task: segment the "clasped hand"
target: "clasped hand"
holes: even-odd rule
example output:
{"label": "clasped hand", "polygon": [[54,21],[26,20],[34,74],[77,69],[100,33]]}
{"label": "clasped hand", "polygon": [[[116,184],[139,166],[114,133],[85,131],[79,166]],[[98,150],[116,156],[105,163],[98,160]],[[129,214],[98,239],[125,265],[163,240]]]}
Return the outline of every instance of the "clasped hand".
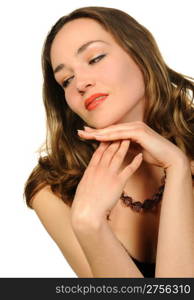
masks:
{"label": "clasped hand", "polygon": [[[92,220],[92,218],[105,218],[117,202],[129,177],[138,169],[142,161],[142,159],[151,164],[167,169],[182,161],[187,163],[188,160],[184,152],[171,142],[153,130],[143,122],[138,121],[136,122],[124,123],[110,126],[103,129],[95,129],[87,127],[86,126],[85,131],[78,131],[79,137],[86,139],[98,140],[100,142],[99,146],[95,151],[89,163],[77,188],[74,200],[72,206],[72,210],[73,216],[78,216],[82,220],[87,219]],[[130,147],[130,142],[138,144],[140,150],[139,152],[143,154],[143,158],[140,154],[136,155],[129,165],[122,167],[124,159]]]}

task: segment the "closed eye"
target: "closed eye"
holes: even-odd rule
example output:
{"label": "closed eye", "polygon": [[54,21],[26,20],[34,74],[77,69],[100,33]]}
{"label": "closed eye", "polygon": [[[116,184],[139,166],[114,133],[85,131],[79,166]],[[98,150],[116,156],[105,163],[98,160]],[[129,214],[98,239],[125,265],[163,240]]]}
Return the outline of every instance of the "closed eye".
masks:
{"label": "closed eye", "polygon": [[89,61],[89,64],[93,64],[96,63],[106,56],[106,54],[101,54],[103,55],[100,55],[96,57]]}
{"label": "closed eye", "polygon": [[69,82],[74,76],[71,77],[62,82],[62,87],[65,88],[69,85],[70,82]]}
{"label": "closed eye", "polygon": [[[90,65],[94,64],[98,62],[106,56],[106,54],[101,54],[103,55],[100,55],[90,60],[89,63]],[[62,87],[65,88],[70,84],[70,80],[73,79],[74,76],[71,77],[62,82]]]}

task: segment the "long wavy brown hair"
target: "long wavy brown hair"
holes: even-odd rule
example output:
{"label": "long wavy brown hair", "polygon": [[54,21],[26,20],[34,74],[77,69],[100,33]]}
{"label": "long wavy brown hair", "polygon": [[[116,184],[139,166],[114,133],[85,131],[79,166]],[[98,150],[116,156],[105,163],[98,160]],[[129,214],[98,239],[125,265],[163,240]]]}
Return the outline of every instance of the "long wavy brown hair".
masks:
{"label": "long wavy brown hair", "polygon": [[154,130],[181,148],[190,160],[194,160],[194,83],[193,78],[176,72],[167,66],[152,35],[147,29],[126,13],[117,9],[104,7],[84,7],[75,10],[69,14],[60,18],[49,32],[44,43],[42,52],[43,88],[43,100],[46,112],[46,118],[47,130],[45,143],[38,149],[39,155],[38,163],[34,168],[25,183],[24,191],[24,195],[28,207],[32,208],[31,201],[36,193],[45,186],[49,185],[53,193],[62,198],[65,203],[71,206],[77,186],[99,142],[86,140],[81,139],[77,134],[77,129],[81,129],[86,125],[84,121],[69,108],[65,100],[64,91],[60,85],[55,80],[51,64],[50,51],[52,43],[56,35],[65,24],[78,18],[90,18],[97,21],[106,30],[114,37],[117,42],[132,58],[137,64],[141,70],[144,78],[145,86],[145,92],[147,101],[143,121]]}

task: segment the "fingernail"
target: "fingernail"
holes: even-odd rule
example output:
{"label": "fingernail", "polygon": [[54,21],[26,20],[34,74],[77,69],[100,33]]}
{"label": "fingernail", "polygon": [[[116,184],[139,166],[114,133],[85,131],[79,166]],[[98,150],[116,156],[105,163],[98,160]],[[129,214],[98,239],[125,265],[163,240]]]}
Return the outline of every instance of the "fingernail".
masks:
{"label": "fingernail", "polygon": [[77,130],[78,134],[92,135],[94,134],[91,132],[87,132],[83,130]]}
{"label": "fingernail", "polygon": [[78,134],[83,133],[85,132],[82,130],[77,130],[77,132]]}
{"label": "fingernail", "polygon": [[89,131],[93,131],[93,128],[87,127],[89,126],[84,126],[84,129]]}
{"label": "fingernail", "polygon": [[136,157],[139,159],[143,158],[143,154],[141,153],[139,153]]}

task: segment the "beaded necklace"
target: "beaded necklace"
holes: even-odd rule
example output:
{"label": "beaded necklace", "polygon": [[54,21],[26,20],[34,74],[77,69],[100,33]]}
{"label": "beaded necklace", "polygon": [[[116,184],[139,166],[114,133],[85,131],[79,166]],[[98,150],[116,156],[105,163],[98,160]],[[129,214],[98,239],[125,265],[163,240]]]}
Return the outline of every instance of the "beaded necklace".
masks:
{"label": "beaded necklace", "polygon": [[161,180],[161,184],[156,193],[153,194],[151,198],[146,199],[142,202],[138,201],[133,201],[135,200],[131,197],[127,195],[125,191],[122,192],[120,199],[121,199],[124,206],[130,207],[133,211],[139,212],[143,211],[147,211],[151,210],[161,201],[164,189],[166,176],[166,170],[164,170],[165,175],[163,176]]}

